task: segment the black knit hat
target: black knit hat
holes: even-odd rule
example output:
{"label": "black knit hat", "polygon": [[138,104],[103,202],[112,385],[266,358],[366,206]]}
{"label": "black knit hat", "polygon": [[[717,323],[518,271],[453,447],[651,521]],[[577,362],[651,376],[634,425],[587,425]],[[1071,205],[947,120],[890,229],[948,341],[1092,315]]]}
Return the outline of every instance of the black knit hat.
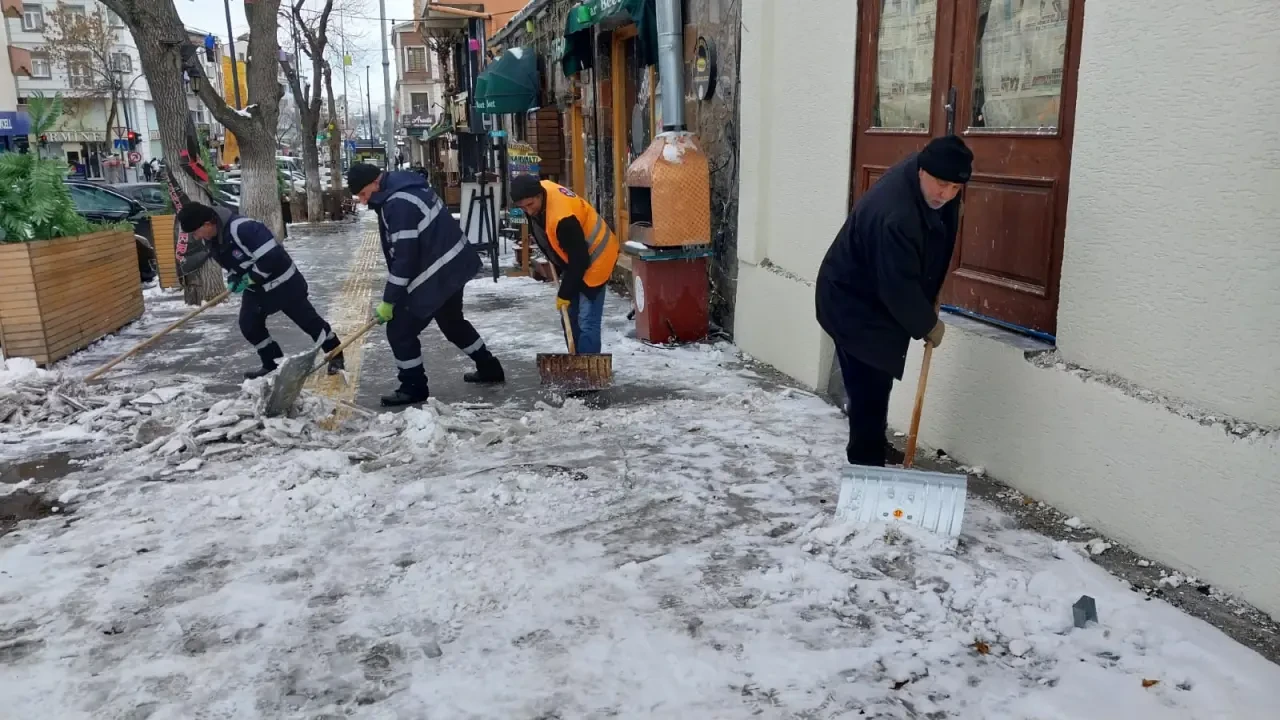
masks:
{"label": "black knit hat", "polygon": [[513,203],[539,196],[543,191],[539,178],[531,175],[519,175],[511,180],[510,190],[511,200]]}
{"label": "black knit hat", "polygon": [[972,173],[973,154],[959,136],[949,135],[933,139],[918,155],[918,167],[941,181],[957,183],[968,183]]}
{"label": "black knit hat", "polygon": [[191,202],[182,207],[177,214],[177,221],[184,234],[193,232],[209,222],[216,222],[217,216],[211,207],[199,203]]}
{"label": "black knit hat", "polygon": [[349,169],[347,173],[347,183],[349,192],[354,195],[358,194],[371,184],[378,180],[382,173],[380,169],[370,164],[364,163],[355,163]]}

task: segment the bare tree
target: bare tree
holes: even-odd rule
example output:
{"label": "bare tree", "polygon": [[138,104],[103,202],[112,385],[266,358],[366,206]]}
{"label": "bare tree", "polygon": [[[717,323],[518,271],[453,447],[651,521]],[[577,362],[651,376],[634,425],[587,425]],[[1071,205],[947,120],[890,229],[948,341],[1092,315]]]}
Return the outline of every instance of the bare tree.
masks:
{"label": "bare tree", "polygon": [[[319,158],[316,138],[319,134],[323,97],[322,79],[324,74],[326,48],[329,41],[329,23],[335,0],[325,0],[318,17],[305,10],[306,0],[293,0],[288,13],[289,27],[301,52],[294,63],[282,63],[301,118],[302,144],[308,217],[314,221],[323,216],[323,202],[319,171]],[[304,54],[310,62],[310,82],[304,82],[300,71]]]}
{"label": "bare tree", "polygon": [[[279,101],[284,92],[279,82],[279,45],[277,35],[277,14],[281,0],[260,0],[244,5],[250,28],[247,52],[247,87],[252,104],[240,111],[230,107],[205,76],[172,0],[100,0],[106,6],[118,14],[134,38],[156,110],[165,160],[183,191],[192,198],[208,203],[209,193],[196,179],[176,170],[189,162],[184,156],[189,118],[184,85],[184,72],[191,78],[193,88],[218,121],[236,136],[240,144],[244,183],[241,212],[265,223],[281,238],[284,234],[276,176],[276,129]],[[216,266],[207,262],[196,282],[199,293],[188,293],[187,302],[210,298],[225,287]]]}
{"label": "bare tree", "polygon": [[74,99],[91,98],[109,98],[105,130],[108,138],[116,126],[121,92],[124,86],[122,79],[117,73],[131,72],[131,57],[121,50],[119,29],[112,27],[105,13],[99,7],[87,15],[83,6],[72,8],[59,2],[56,8],[48,12],[42,32],[44,44],[39,50],[49,57],[51,64],[67,69],[70,89],[68,96]]}

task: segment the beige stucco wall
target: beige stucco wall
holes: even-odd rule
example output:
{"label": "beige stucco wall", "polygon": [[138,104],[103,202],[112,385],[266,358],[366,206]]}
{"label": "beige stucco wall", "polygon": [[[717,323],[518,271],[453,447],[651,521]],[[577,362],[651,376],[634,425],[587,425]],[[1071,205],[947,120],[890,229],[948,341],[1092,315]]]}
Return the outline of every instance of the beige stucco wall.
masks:
{"label": "beige stucco wall", "polygon": [[[1280,139],[1274,131],[1280,105],[1280,7],[1273,0],[1229,0],[1211,4],[1178,2],[1155,12],[1138,3],[1092,3],[1086,11],[1057,346],[1067,361],[1116,375],[1120,382],[1083,379],[1071,366],[1041,368],[1008,341],[954,326],[935,358],[920,441],[990,471],[993,476],[1082,519],[1148,556],[1185,570],[1280,616],[1280,433],[1267,429],[1280,426],[1280,335],[1274,331],[1275,308],[1280,308]],[[854,77],[855,2],[813,0],[813,13],[781,12],[770,0],[743,0],[739,273],[734,337],[743,350],[813,388],[826,389],[832,346],[813,320],[813,282],[819,262],[847,212]],[[889,422],[902,429],[908,422],[920,357],[916,344],[903,382],[895,388]],[[1224,414],[1258,425],[1243,439],[1208,418]],[[1179,412],[1151,399],[1164,393]],[[1185,418],[1187,404],[1205,411]]]}
{"label": "beige stucco wall", "polygon": [[742,0],[740,178],[738,233],[739,272],[735,313],[735,335],[753,355],[813,387],[819,384],[829,368],[830,347],[822,348],[823,336],[814,318],[812,284],[825,251],[844,220],[848,201],[852,131],[856,4],[847,0],[808,0],[804,13],[772,0]]}
{"label": "beige stucco wall", "polygon": [[13,70],[10,64],[8,53],[9,37],[8,25],[10,20],[0,15],[0,110],[13,111],[17,105],[16,79],[13,74]]}
{"label": "beige stucco wall", "polygon": [[1086,8],[1059,315],[1059,341],[1067,360],[1106,370],[1152,388],[1177,395],[1211,410],[1270,425],[1280,425],[1280,332],[1275,331],[1280,290],[1280,3],[1275,0],[1224,0],[1220,2],[1177,2],[1159,11],[1136,2],[1093,2]]}

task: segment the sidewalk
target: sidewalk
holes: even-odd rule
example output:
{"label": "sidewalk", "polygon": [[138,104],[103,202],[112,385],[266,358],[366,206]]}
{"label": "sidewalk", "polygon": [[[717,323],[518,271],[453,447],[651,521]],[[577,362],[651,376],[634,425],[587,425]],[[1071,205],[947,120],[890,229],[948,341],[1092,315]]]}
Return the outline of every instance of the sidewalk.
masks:
{"label": "sidewalk", "polygon": [[[726,344],[655,348],[626,337],[628,301],[613,296],[606,310],[605,350],[613,352],[618,387],[591,408],[538,387],[533,354],[562,347],[550,287],[526,279],[477,279],[468,286],[467,311],[512,378],[505,387],[476,389],[459,382],[467,363],[433,328],[423,335],[435,402],[399,413],[352,413],[337,430],[325,429],[325,400],[312,398],[294,423],[254,418],[237,375],[255,360],[235,331],[235,307],[226,306],[118,375],[100,397],[42,374],[0,373],[0,396],[44,388],[23,406],[28,417],[48,417],[24,428],[0,423],[0,457],[33,460],[48,452],[71,452],[56,471],[0,486],[0,493],[37,492],[59,512],[0,535],[0,693],[14,717],[103,718],[663,718],[915,718],[1246,719],[1271,717],[1280,697],[1280,669],[1202,622],[1130,589],[1090,561],[1084,548],[1017,529],[1013,517],[972,498],[958,545],[908,528],[845,526],[833,517],[847,432],[840,412],[815,396],[773,383]],[[348,324],[368,311],[382,279],[360,275],[365,223],[331,234],[297,232],[289,246],[326,313]],[[375,331],[360,352],[351,387],[316,386],[368,409],[395,383],[383,332]],[[145,321],[58,369],[80,375],[184,310],[176,301],[152,295]],[[1096,597],[1102,624],[1074,630],[1070,606],[1082,593]],[[276,320],[272,331],[292,349],[306,344],[300,332]]]}

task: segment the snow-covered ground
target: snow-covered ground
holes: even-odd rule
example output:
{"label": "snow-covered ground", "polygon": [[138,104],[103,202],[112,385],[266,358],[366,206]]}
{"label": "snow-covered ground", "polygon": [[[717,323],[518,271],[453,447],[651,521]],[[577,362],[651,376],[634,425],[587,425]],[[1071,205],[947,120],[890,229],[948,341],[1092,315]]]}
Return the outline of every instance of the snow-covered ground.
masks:
{"label": "snow-covered ground", "polygon": [[[296,422],[262,421],[254,413],[255,383],[231,398],[209,394],[198,377],[138,379],[92,392],[14,361],[0,375],[0,395],[22,405],[26,426],[0,425],[7,453],[40,442],[87,454],[72,473],[53,482],[0,485],[0,494],[37,489],[60,507],[57,516],[26,523],[0,541],[0,716],[18,718],[441,718],[445,719],[696,718],[1260,719],[1274,717],[1280,698],[1280,669],[1203,623],[1129,589],[1086,559],[1088,551],[1013,528],[1013,519],[972,499],[958,544],[906,527],[842,525],[833,515],[843,460],[844,420],[823,400],[760,377],[726,344],[657,349],[621,336],[625,301],[614,300],[607,339],[621,386],[670,388],[670,396],[587,407],[581,402],[430,405],[395,415],[351,413],[336,431],[317,421],[328,408],[314,399]],[[556,347],[556,328],[493,314],[476,317],[491,346],[512,357]],[[501,297],[550,305],[551,288],[528,281],[475,282],[475,302]],[[1097,599],[1101,624],[1075,630],[1070,605],[1084,593]]]}

